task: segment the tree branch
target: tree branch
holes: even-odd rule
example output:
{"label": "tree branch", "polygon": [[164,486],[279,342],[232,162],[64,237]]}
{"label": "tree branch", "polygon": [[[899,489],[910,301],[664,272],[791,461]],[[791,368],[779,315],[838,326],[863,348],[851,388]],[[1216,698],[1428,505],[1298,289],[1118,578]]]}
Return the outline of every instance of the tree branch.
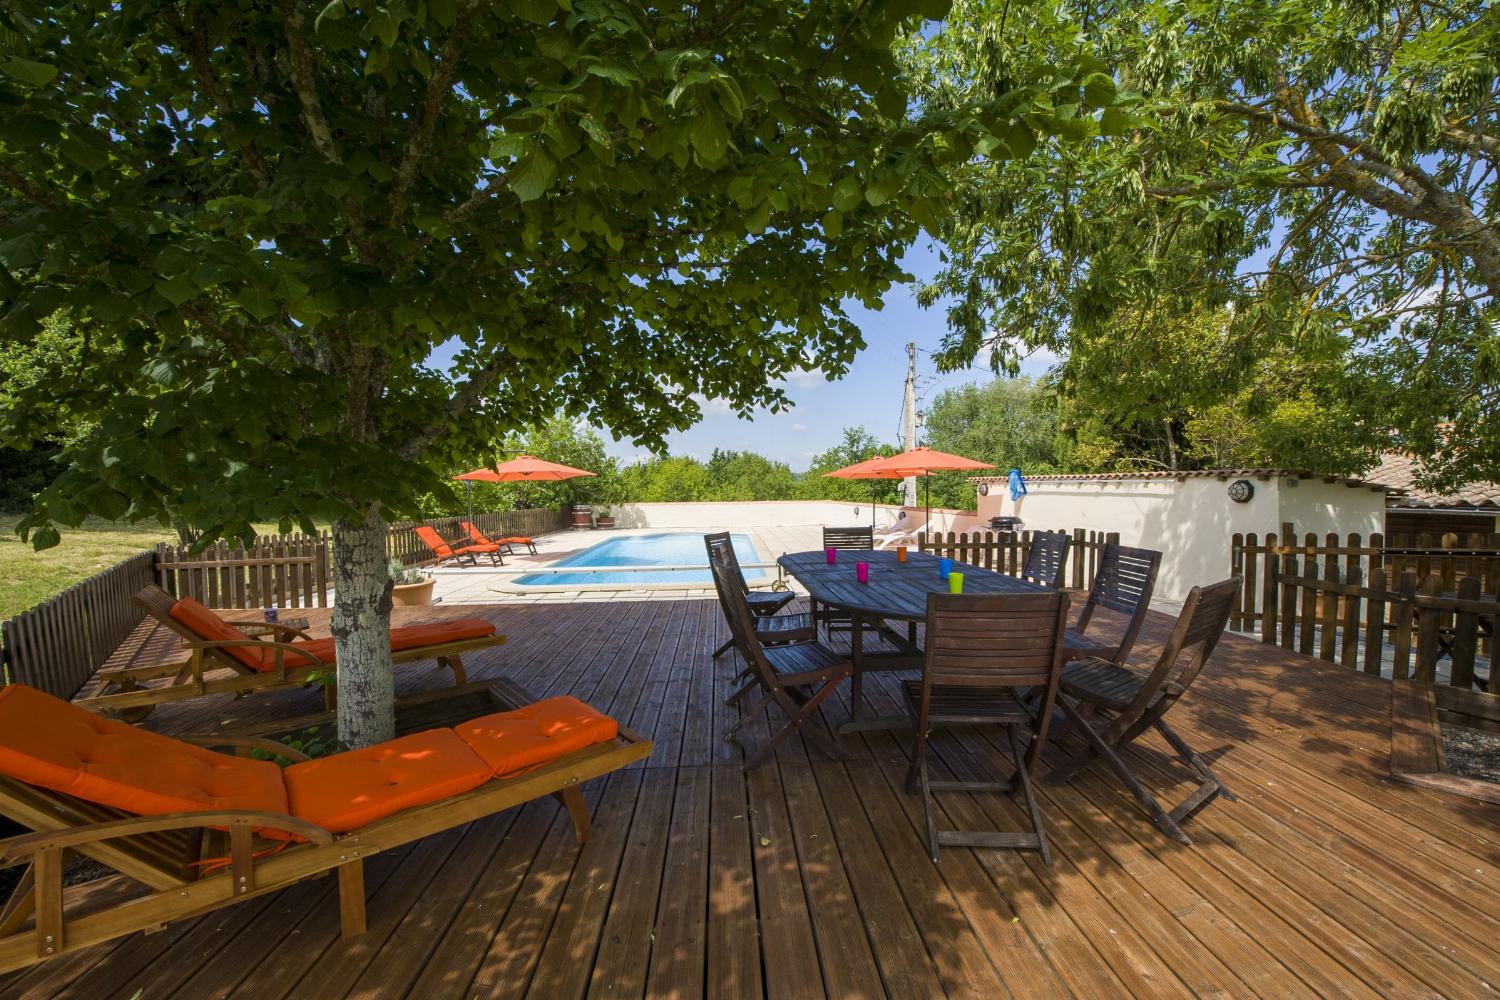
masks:
{"label": "tree branch", "polygon": [[311,52],[302,33],[306,19],[299,5],[292,0],[283,0],[281,8],[285,21],[285,33],[290,53],[289,62],[292,82],[301,106],[304,121],[316,149],[329,163],[342,166],[342,158],[323,110],[317,90]]}
{"label": "tree branch", "polygon": [[392,223],[398,218],[406,207],[407,196],[415,180],[424,154],[430,150],[431,140],[440,116],[443,102],[450,92],[450,87],[459,59],[461,48],[460,42],[466,35],[466,30],[479,4],[471,2],[455,21],[437,65],[431,73],[421,109],[412,124],[390,199]]}

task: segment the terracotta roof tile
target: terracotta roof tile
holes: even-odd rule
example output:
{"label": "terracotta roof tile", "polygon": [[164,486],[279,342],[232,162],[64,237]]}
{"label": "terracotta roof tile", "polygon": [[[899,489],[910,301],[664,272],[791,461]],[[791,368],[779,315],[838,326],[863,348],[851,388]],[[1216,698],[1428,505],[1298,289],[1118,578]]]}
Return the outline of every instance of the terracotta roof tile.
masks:
{"label": "terracotta roof tile", "polygon": [[1418,508],[1471,509],[1500,510],[1500,482],[1476,482],[1468,484],[1451,494],[1441,494],[1415,486],[1415,480],[1421,468],[1420,462],[1411,456],[1397,453],[1387,453],[1378,467],[1366,473],[1366,478],[1373,482],[1388,486],[1405,494],[1396,506]]}
{"label": "terracotta roof tile", "polygon": [[[1028,483],[1032,482],[1162,480],[1166,479],[1213,478],[1223,480],[1242,478],[1255,478],[1266,479],[1283,476],[1339,483],[1352,487],[1378,489],[1390,493],[1399,489],[1373,479],[1347,476],[1332,476],[1310,471],[1272,468],[1239,468],[1235,469],[1174,470],[1150,470],[1131,472],[1119,472],[1029,475],[1025,477]],[[972,482],[1006,482],[1008,477],[1003,475],[970,477]]]}

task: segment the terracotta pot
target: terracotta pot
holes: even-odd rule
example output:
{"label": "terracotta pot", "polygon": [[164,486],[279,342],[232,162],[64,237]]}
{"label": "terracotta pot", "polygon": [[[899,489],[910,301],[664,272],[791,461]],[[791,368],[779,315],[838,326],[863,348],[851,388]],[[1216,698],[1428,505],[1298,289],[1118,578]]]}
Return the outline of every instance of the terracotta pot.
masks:
{"label": "terracotta pot", "polygon": [[394,606],[408,607],[425,606],[431,605],[435,579],[431,577],[418,583],[395,585],[392,592],[392,601]]}

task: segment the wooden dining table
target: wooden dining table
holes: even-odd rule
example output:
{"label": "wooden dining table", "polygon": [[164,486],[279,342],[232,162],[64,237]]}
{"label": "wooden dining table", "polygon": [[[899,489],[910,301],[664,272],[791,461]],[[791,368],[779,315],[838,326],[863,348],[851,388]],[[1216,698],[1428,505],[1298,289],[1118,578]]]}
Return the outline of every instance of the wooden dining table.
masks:
{"label": "wooden dining table", "polygon": [[[777,563],[806,589],[813,600],[851,615],[852,718],[838,729],[842,732],[876,729],[909,729],[910,721],[907,715],[868,717],[863,713],[863,673],[921,668],[923,655],[916,636],[916,624],[925,620],[928,595],[949,592],[949,581],[940,575],[940,557],[910,549],[903,564],[894,550],[839,550],[834,564],[830,565],[823,550],[784,554]],[[951,571],[963,574],[963,594],[1000,594],[1045,593],[1048,589],[1025,580],[954,560]],[[865,650],[865,632],[875,630],[893,650]],[[860,583],[855,575],[858,562],[870,564],[868,583]],[[887,622],[907,622],[905,636],[889,627]]]}

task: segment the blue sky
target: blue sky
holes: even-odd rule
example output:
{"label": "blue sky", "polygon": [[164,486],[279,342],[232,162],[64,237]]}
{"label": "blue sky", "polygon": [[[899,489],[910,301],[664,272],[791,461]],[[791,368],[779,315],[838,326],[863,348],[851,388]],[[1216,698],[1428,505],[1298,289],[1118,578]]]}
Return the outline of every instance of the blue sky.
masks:
{"label": "blue sky", "polygon": [[[672,434],[668,440],[670,454],[707,458],[716,447],[759,452],[803,472],[812,456],[839,442],[844,427],[863,426],[883,440],[899,444],[901,402],[906,368],[906,343],[914,341],[918,347],[919,405],[929,404],[945,388],[993,377],[986,366],[940,376],[926,351],[936,350],[946,327],[942,306],[924,310],[915,301],[915,285],[893,287],[884,298],[884,308],[876,312],[851,303],[851,316],[861,329],[867,344],[843,379],[829,383],[818,372],[792,378],[786,390],[797,406],[780,414],[760,413],[747,422],[711,401],[704,405],[704,419],[688,431]],[[904,261],[905,268],[920,281],[935,274],[939,265],[937,250],[925,241],[913,246]],[[609,452],[627,463],[648,456],[624,440],[610,445]],[[1024,374],[1041,375],[1053,359],[1049,356],[1032,358],[1021,367]]]}
{"label": "blue sky", "polygon": [[[840,441],[844,427],[863,426],[885,442],[899,443],[901,402],[906,368],[906,343],[918,344],[919,407],[929,405],[944,388],[993,378],[986,366],[939,376],[928,352],[938,347],[946,326],[942,306],[925,310],[916,305],[915,284],[893,287],[884,298],[884,308],[876,312],[851,303],[850,314],[863,333],[867,344],[843,379],[830,383],[818,372],[800,374],[787,381],[787,394],[797,405],[777,415],[761,411],[748,420],[737,417],[724,405],[711,400],[702,403],[703,419],[691,429],[668,436],[669,454],[707,459],[715,448],[755,451],[789,465],[795,471],[805,471],[810,458]],[[923,240],[908,252],[903,265],[919,282],[934,275],[939,267],[937,248]],[[615,441],[604,427],[609,453],[627,464],[650,456],[627,440]],[[1054,359],[1049,355],[1036,355],[1021,365],[1023,374],[1041,375]],[[432,361],[442,365],[442,351]]]}

